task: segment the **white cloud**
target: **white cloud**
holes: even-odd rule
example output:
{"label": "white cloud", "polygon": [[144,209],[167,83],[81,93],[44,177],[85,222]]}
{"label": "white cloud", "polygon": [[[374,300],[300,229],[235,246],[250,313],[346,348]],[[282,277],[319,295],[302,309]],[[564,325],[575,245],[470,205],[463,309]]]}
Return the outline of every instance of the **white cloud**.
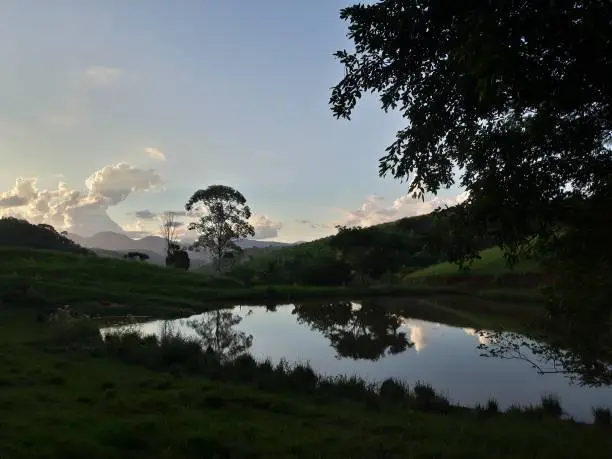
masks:
{"label": "white cloud", "polygon": [[82,191],[71,188],[64,182],[59,182],[56,189],[38,189],[36,178],[18,178],[13,188],[0,194],[0,216],[13,216],[23,218],[34,223],[48,223],[61,230],[65,230],[84,236],[90,236],[98,232],[105,231],[123,232],[122,228],[110,218],[107,212],[108,208],[123,201],[133,192],[148,191],[157,188],[162,182],[161,178],[155,171],[139,169],[124,163],[107,166],[93,173],[86,181],[87,190]]}
{"label": "white cloud", "polygon": [[123,73],[122,69],[103,66],[90,66],[85,71],[84,76],[87,83],[93,86],[104,87],[113,85],[120,79]]}
{"label": "white cloud", "polygon": [[149,147],[144,150],[145,154],[149,156],[151,158],[158,161],[166,161],[166,157],[164,153],[164,152],[159,149],[151,147]]}
{"label": "white cloud", "polygon": [[255,230],[255,239],[268,239],[278,237],[279,232],[282,227],[282,222],[274,221],[267,216],[263,215],[255,215],[255,214],[251,217],[250,222],[253,226]]}
{"label": "white cloud", "polygon": [[115,205],[124,200],[133,192],[149,191],[157,188],[161,186],[163,182],[160,175],[152,169],[142,169],[128,165],[127,163],[117,163],[119,164],[106,166],[92,174],[85,182],[91,196],[105,199],[109,205]]}
{"label": "white cloud", "polygon": [[437,197],[428,201],[423,201],[419,199],[415,199],[410,195],[404,195],[394,200],[389,206],[385,206],[384,198],[374,195],[368,197],[360,209],[353,211],[346,211],[344,216],[337,224],[349,226],[370,226],[393,221],[406,217],[422,215],[432,212],[437,208],[446,205],[450,206],[458,204],[466,200],[469,195],[465,192],[450,198],[441,198]]}

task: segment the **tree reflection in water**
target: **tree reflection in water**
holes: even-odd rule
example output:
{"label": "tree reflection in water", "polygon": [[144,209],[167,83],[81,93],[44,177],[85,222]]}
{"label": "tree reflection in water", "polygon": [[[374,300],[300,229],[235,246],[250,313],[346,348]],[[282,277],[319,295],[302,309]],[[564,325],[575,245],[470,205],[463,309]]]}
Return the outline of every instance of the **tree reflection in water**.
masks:
{"label": "tree reflection in water", "polygon": [[398,354],[413,346],[408,340],[405,332],[398,331],[402,324],[402,317],[390,312],[383,305],[370,301],[359,305],[346,301],[332,303],[296,305],[292,313],[297,315],[297,322],[310,326],[314,330],[321,332],[330,342],[332,346],[337,352],[337,358],[367,359],[375,361],[386,355],[393,354]]}
{"label": "tree reflection in water", "polygon": [[479,337],[479,343],[478,348],[483,351],[481,356],[505,359],[518,359],[526,362],[541,374],[559,373],[564,374],[574,383],[587,386],[603,386],[612,384],[612,366],[608,360],[602,360],[601,353],[595,353],[587,350],[586,346],[574,347],[570,350],[564,349],[558,344],[553,341],[547,342],[539,342],[531,340],[517,333],[511,332],[500,332],[477,330],[476,333]]}
{"label": "tree reflection in water", "polygon": [[252,346],[253,336],[234,328],[237,325],[243,320],[240,316],[227,310],[218,310],[202,314],[199,318],[186,321],[186,325],[193,329],[196,333],[204,349],[217,355],[224,360],[230,360],[246,352]]}

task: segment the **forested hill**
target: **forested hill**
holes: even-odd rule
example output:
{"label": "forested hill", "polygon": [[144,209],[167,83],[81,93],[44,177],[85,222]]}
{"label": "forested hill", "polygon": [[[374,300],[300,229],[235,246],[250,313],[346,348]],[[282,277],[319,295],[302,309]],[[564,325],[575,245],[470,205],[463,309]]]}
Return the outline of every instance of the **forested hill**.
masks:
{"label": "forested hill", "polygon": [[[261,251],[245,254],[241,260],[235,260],[229,268],[229,274],[247,283],[290,283],[324,285],[337,285],[356,280],[364,282],[396,274],[403,275],[447,260],[444,244],[451,244],[456,235],[453,230],[438,224],[440,213],[431,213],[426,215],[405,218],[392,222],[365,228],[340,228],[337,234],[295,246],[271,251]],[[490,247],[495,244],[490,240],[480,240],[475,242],[475,248],[479,250]]]}
{"label": "forested hill", "polygon": [[11,217],[4,217],[0,219],[0,247],[25,247],[37,249],[42,249],[85,254],[93,254],[89,250],[85,249],[55,230],[52,225],[42,224],[32,224],[24,220]]}

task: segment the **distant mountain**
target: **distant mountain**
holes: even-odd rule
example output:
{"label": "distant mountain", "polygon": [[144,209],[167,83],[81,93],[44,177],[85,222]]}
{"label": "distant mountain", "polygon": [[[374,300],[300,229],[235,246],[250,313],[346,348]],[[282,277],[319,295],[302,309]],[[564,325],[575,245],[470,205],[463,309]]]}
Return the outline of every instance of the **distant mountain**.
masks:
{"label": "distant mountain", "polygon": [[[150,256],[149,263],[160,264],[165,264],[165,253],[166,245],[164,239],[158,236],[148,236],[141,239],[132,239],[126,235],[113,232],[102,232],[90,237],[83,237],[77,234],[69,233],[67,237],[83,247],[94,249],[98,254],[106,256],[114,256],[113,253],[120,258],[125,253],[129,251],[136,251],[144,253]],[[244,239],[237,242],[242,249],[261,248],[277,248],[294,245],[296,244],[278,242]],[[211,262],[211,256],[205,251],[200,252],[189,252],[189,256],[194,267],[200,266]]]}

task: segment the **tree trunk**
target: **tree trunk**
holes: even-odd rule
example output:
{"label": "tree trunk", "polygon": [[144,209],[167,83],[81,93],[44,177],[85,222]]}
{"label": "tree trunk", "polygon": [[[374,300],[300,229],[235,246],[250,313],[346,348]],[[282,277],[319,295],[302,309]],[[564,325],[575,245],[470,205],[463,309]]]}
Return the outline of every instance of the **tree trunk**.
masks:
{"label": "tree trunk", "polygon": [[221,272],[222,256],[222,251],[218,251],[217,254],[217,265],[216,270],[219,274]]}

